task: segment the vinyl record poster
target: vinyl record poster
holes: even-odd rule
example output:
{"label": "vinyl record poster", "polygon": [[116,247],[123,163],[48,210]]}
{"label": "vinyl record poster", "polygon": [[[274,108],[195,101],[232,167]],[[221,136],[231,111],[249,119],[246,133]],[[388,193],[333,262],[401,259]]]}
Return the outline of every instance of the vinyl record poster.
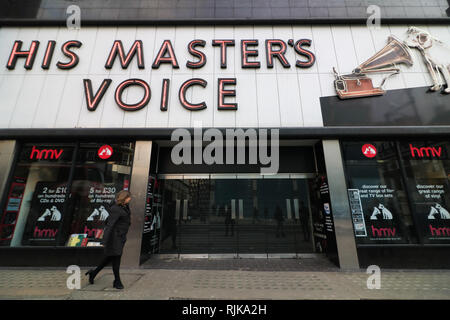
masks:
{"label": "vinyl record poster", "polygon": [[349,189],[348,191],[350,204],[352,212],[352,217],[356,235],[360,242],[369,243],[401,243],[405,242],[403,229],[399,218],[400,210],[396,197],[396,190],[387,185],[379,184],[362,184],[356,189]]}
{"label": "vinyl record poster", "polygon": [[33,245],[43,244],[48,245],[52,243],[56,243],[57,236],[59,231],[63,216],[64,204],[67,191],[67,187],[66,183],[37,182],[33,196],[23,239],[24,244]]}
{"label": "vinyl record poster", "polygon": [[450,243],[450,202],[448,196],[450,191],[446,179],[427,179],[425,180],[416,180],[414,186],[412,186],[414,203],[413,204],[417,222],[422,235],[423,242],[428,243]]}

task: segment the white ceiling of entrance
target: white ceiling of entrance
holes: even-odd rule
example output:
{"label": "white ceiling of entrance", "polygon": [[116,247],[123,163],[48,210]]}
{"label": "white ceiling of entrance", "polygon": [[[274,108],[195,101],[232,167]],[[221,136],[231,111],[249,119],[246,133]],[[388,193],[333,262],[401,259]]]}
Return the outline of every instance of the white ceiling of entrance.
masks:
{"label": "white ceiling of entrance", "polygon": [[[392,34],[405,40],[407,25],[384,25],[378,30],[370,30],[365,26],[306,26],[284,25],[280,26],[237,26],[97,27],[83,27],[79,30],[68,30],[62,27],[12,28],[0,28],[0,109],[2,113],[0,128],[121,128],[144,127],[161,128],[194,127],[195,123],[200,121],[203,127],[318,127],[323,126],[319,98],[323,96],[335,96],[332,68],[336,65],[339,73],[347,73],[385,46],[388,36]],[[276,58],[273,69],[267,68],[264,43],[266,39],[280,39],[284,41],[304,39],[312,39],[312,47],[304,47],[316,55],[316,63],[310,68],[295,68],[295,61],[302,58],[289,45],[285,55],[292,67],[284,68]],[[144,108],[133,112],[121,110],[114,101],[114,91],[121,82],[131,78],[143,79],[150,85],[152,93],[150,103]],[[410,68],[401,65],[401,74],[395,76],[387,84],[386,90],[431,85],[431,80],[419,53],[413,50],[414,65]],[[138,69],[135,56],[127,69],[122,69],[117,58],[112,69],[105,69],[105,63],[115,39],[121,40],[127,53],[136,39],[143,41],[145,69]],[[27,50],[32,40],[40,40],[40,45],[33,67],[30,71],[24,68],[24,59],[20,57],[14,70],[7,70],[6,65],[15,40],[22,40],[22,50]],[[217,82],[219,78],[236,78],[236,97],[227,97],[227,102],[238,102],[238,110],[218,110]],[[87,110],[83,87],[83,79],[90,79],[95,93],[104,79],[111,79],[112,83],[95,112]],[[241,64],[241,47],[239,42],[244,39],[258,39],[260,69],[242,69]],[[196,85],[187,90],[186,98],[194,103],[205,102],[208,108],[197,111],[190,111],[182,107],[179,101],[179,89],[182,83],[191,78],[200,78],[207,81],[206,89]],[[152,69],[151,65],[164,40],[171,40],[180,68],[174,70],[171,65],[164,64],[158,69]],[[83,46],[73,49],[79,57],[79,64],[69,71],[56,68],[56,62],[69,60],[60,51],[61,44],[70,40],[80,40]],[[194,39],[206,40],[206,47],[196,47],[207,55],[207,64],[203,67],[195,70],[186,68],[186,61],[196,59],[187,51],[187,44]],[[211,45],[213,39],[234,39],[237,45],[228,48],[227,69],[220,68],[220,48]],[[450,44],[450,26],[417,26]],[[41,67],[48,40],[56,40],[55,52],[49,69],[44,71]],[[170,79],[168,111],[160,111],[160,104],[163,79]],[[124,92],[124,99],[128,104],[141,100],[141,89],[131,87]],[[382,78],[373,77],[375,83]]]}

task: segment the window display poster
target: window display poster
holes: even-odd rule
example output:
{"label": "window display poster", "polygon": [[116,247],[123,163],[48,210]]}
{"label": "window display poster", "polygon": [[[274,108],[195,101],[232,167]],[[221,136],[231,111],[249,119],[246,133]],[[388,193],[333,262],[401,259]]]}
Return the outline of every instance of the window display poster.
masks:
{"label": "window display poster", "polygon": [[24,244],[34,245],[44,241],[56,241],[63,215],[64,204],[67,191],[67,187],[66,183],[43,182],[37,182],[33,196],[23,239]]}
{"label": "window display poster", "polygon": [[156,176],[150,174],[148,182],[147,190],[146,209],[144,219],[143,240],[142,251],[146,253],[153,253],[158,252],[159,248],[159,240],[161,224],[161,218],[160,214],[161,208],[161,198],[159,192],[159,185]]}
{"label": "window display poster", "polygon": [[331,203],[329,191],[329,187],[328,182],[325,176],[322,176],[322,181],[319,188],[320,202],[320,209],[322,218],[324,223],[325,229],[326,241],[326,250],[327,256],[332,256],[337,253],[337,247],[334,228],[334,222],[333,220]]}
{"label": "window display poster", "polygon": [[387,243],[404,242],[403,232],[399,216],[400,212],[395,197],[396,189],[384,184],[362,184],[353,189],[348,190],[350,206],[352,213],[352,218],[355,229],[355,235],[362,240],[366,239],[370,242],[377,242]]}
{"label": "window display poster", "polygon": [[69,247],[86,247],[88,241],[87,234],[72,234],[69,238],[67,245]]}
{"label": "window display poster", "polygon": [[421,232],[423,241],[426,243],[450,243],[450,209],[449,188],[446,179],[428,179],[424,180],[415,180],[415,185],[410,187],[413,188],[413,203],[416,220]]}
{"label": "window display poster", "polygon": [[111,204],[114,203],[116,192],[117,191],[114,183],[105,183],[89,182],[89,186],[82,188],[88,192],[83,194],[82,194],[78,200],[75,210],[80,218],[73,220],[77,223],[72,228],[72,233],[76,233],[87,234],[87,237],[90,241],[98,238],[98,235],[102,233],[107,220],[109,216],[109,209]]}
{"label": "window display poster", "polygon": [[352,219],[354,228],[354,232],[356,237],[367,237],[367,232],[365,224],[360,195],[358,189],[348,189],[349,202],[350,206]]}
{"label": "window display poster", "polygon": [[6,207],[3,214],[0,218],[0,240],[8,240],[12,238],[15,225],[17,221],[17,217],[22,203],[23,197],[24,192],[26,184],[26,179],[15,177],[11,185],[6,203]]}

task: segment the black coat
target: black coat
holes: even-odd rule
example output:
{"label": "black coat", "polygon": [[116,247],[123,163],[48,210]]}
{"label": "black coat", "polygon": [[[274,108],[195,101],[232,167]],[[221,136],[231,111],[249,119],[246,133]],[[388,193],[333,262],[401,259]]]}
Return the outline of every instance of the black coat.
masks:
{"label": "black coat", "polygon": [[126,236],[131,222],[130,215],[130,211],[128,206],[120,206],[116,204],[113,204],[108,211],[109,211],[109,215],[105,225],[103,240],[105,255],[110,256],[115,256],[122,255],[123,248],[126,241]]}

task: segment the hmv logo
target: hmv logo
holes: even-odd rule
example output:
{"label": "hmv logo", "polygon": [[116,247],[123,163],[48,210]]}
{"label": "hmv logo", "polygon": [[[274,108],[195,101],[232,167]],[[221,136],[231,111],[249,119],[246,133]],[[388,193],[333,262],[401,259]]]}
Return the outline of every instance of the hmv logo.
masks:
{"label": "hmv logo", "polygon": [[375,237],[388,237],[392,236],[392,237],[396,235],[396,228],[375,228],[372,224],[371,229],[372,227],[372,235]]}
{"label": "hmv logo", "polygon": [[428,157],[437,158],[441,157],[442,153],[442,149],[441,147],[435,148],[437,147],[424,147],[416,148],[418,147],[413,147],[412,144],[409,144],[411,155],[414,159],[417,155],[418,158]]}
{"label": "hmv logo", "polygon": [[63,152],[63,149],[58,150],[54,149],[44,149],[40,150],[33,146],[31,151],[30,158],[31,159],[42,160],[40,159],[53,160],[58,160],[61,156]]}
{"label": "hmv logo", "polygon": [[450,228],[446,227],[434,227],[430,224],[429,226],[430,232],[432,236],[445,237],[446,237],[450,236]]}

